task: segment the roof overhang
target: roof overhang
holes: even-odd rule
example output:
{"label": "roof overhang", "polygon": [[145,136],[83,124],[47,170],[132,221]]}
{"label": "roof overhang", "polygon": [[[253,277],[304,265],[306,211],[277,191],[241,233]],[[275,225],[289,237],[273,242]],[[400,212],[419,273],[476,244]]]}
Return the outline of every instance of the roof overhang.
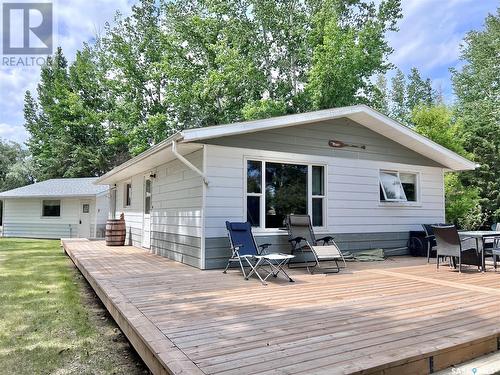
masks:
{"label": "roof overhang", "polygon": [[306,124],[310,124],[338,118],[348,118],[438,163],[444,167],[453,171],[472,170],[476,168],[475,163],[438,144],[396,121],[365,105],[351,106],[276,117],[260,120],[251,121],[186,130],[177,133],[152,147],[139,155],[116,167],[99,178],[95,183],[102,185],[111,185],[129,178],[137,174],[151,170],[176,158],[171,149],[172,142],[178,142],[180,153],[185,155],[200,149],[204,140],[262,131]]}
{"label": "roof overhang", "polygon": [[7,199],[53,199],[76,198],[94,198],[97,196],[107,192],[108,191],[104,191],[104,192],[93,194],[85,194],[80,195],[78,194],[64,195],[58,194],[60,195],[35,194],[25,195],[19,196],[21,195],[0,195],[0,200]]}
{"label": "roof overhang", "polygon": [[299,114],[276,117],[263,120],[259,120],[202,128],[186,130],[182,132],[183,142],[199,142],[209,139],[256,132],[318,122],[345,117],[350,119],[426,157],[437,162],[445,167],[455,171],[466,170],[472,170],[476,168],[475,163],[438,144],[396,121],[365,105],[356,105],[347,107],[336,108]]}
{"label": "roof overhang", "polygon": [[[153,146],[149,149],[124,163],[116,167],[99,178],[95,183],[101,185],[113,185],[120,181],[126,180],[137,174],[144,173],[154,170],[159,166],[168,162],[176,159],[175,155],[172,151],[172,142],[176,142],[183,139],[181,132],[176,134]],[[178,153],[185,155],[203,148],[203,145],[194,143],[190,144],[181,143],[178,147]]]}

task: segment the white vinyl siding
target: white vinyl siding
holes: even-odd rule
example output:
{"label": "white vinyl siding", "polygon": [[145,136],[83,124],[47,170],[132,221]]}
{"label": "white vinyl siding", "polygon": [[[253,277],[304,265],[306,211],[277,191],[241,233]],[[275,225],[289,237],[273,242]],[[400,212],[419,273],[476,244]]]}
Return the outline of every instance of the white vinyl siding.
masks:
{"label": "white vinyl siding", "polygon": [[78,231],[79,215],[81,207],[80,202],[81,199],[88,200],[90,204],[91,224],[90,222],[91,238],[94,234],[95,212],[95,198],[58,198],[61,202],[61,215],[58,217],[42,217],[42,198],[8,198],[4,199],[4,216],[3,235],[7,237],[57,238],[74,237],[78,237]]}
{"label": "white vinyl siding", "polygon": [[[206,173],[210,183],[207,188],[206,215],[206,238],[226,236],[224,221],[245,221],[244,176],[246,169],[245,161],[252,158],[286,160],[298,163],[302,162],[323,164],[327,165],[327,227],[324,232],[336,233],[405,232],[411,230],[419,230],[423,222],[443,222],[444,216],[443,168],[401,164],[388,162],[306,155],[207,145]],[[379,169],[411,171],[420,175],[420,200],[417,205],[413,202],[392,203],[389,207],[379,200]]]}
{"label": "white vinyl siding", "polygon": [[[174,260],[202,268],[201,252],[203,182],[201,177],[178,160],[175,160],[159,166],[151,171],[144,171],[134,176],[129,180],[117,184],[117,192],[124,191],[126,183],[131,181],[132,185],[131,207],[124,207],[125,194],[117,194],[117,201],[116,218],[123,211],[127,229],[127,237],[131,233],[132,245],[141,247],[143,228],[144,192],[144,176],[151,172],[157,176],[151,179],[152,185],[151,211],[150,215],[151,225],[151,251]],[[184,156],[192,163],[202,170],[203,151],[201,150]]]}
{"label": "white vinyl siding", "polygon": [[[143,201],[142,197],[143,193],[143,181],[144,175],[140,174],[132,177],[131,179],[117,184],[117,191],[122,193],[117,195],[116,214],[116,218],[119,218],[121,213],[124,213],[127,231],[126,243],[127,243],[140,247],[142,240]],[[131,192],[131,205],[127,207],[125,202],[126,196],[125,191],[127,182],[132,185]]]}

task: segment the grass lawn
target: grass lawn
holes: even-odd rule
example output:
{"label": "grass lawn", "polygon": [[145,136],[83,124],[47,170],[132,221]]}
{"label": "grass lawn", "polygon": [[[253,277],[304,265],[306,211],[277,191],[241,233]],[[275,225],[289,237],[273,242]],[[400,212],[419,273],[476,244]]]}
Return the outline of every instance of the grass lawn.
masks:
{"label": "grass lawn", "polygon": [[20,239],[0,239],[0,374],[141,374],[148,373],[147,369],[125,338],[83,277],[60,248],[59,241]]}

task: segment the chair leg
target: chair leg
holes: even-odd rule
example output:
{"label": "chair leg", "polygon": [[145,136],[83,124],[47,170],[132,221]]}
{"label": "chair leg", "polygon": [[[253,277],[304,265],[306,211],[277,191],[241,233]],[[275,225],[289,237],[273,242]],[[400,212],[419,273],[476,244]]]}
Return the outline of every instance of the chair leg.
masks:
{"label": "chair leg", "polygon": [[228,269],[230,265],[230,261],[229,260],[223,272],[225,274],[226,274]]}
{"label": "chair leg", "polygon": [[494,268],[496,272],[497,267],[496,258],[496,254],[492,254]]}
{"label": "chair leg", "polygon": [[431,262],[430,261],[430,255],[431,245],[430,241],[427,241],[427,263]]}
{"label": "chair leg", "polygon": [[437,270],[439,270],[439,254],[437,254],[436,259]]}

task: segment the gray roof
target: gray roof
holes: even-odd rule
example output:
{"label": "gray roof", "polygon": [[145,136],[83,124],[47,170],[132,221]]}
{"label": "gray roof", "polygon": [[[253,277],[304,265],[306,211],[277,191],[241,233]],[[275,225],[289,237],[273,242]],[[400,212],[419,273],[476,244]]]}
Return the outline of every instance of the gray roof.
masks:
{"label": "gray roof", "polygon": [[71,178],[51,179],[0,193],[0,198],[19,198],[42,197],[70,197],[95,196],[108,190],[107,185],[95,185],[94,182],[98,179],[95,177],[91,177],[89,178]]}

